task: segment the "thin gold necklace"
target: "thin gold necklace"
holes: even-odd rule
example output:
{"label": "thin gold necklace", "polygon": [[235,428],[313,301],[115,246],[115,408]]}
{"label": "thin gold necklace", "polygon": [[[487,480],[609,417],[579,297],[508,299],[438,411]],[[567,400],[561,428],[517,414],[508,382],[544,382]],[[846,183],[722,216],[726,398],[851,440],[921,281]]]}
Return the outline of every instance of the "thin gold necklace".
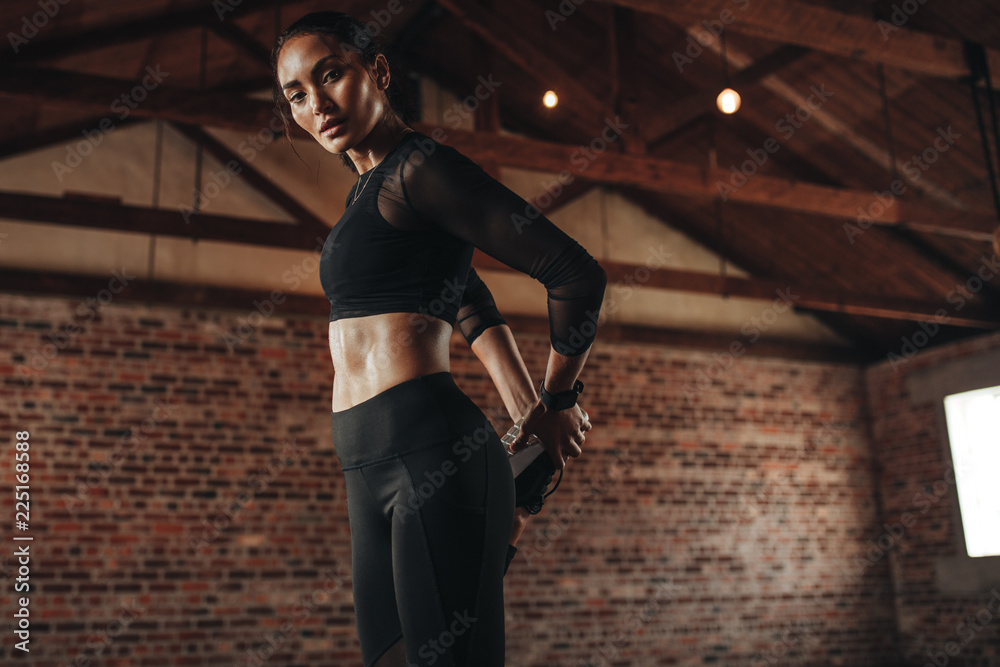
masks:
{"label": "thin gold necklace", "polygon": [[[374,174],[374,172],[378,165],[375,165],[370,171],[369,175],[361,189],[357,193],[355,197],[351,202],[352,206],[360,197],[363,191]],[[407,132],[415,132],[410,128],[406,128],[403,133],[404,137]],[[398,146],[399,142],[395,145]],[[400,141],[403,139],[401,137]],[[360,183],[360,177],[359,180]]]}

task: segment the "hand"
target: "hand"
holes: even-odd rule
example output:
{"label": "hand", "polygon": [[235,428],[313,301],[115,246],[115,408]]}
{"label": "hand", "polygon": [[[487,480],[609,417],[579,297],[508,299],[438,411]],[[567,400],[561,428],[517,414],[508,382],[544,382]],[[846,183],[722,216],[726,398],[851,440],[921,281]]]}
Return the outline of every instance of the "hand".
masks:
{"label": "hand", "polygon": [[519,428],[510,442],[511,451],[516,452],[529,445],[529,438],[534,434],[542,443],[557,469],[563,469],[569,457],[578,457],[582,452],[581,446],[585,443],[585,433],[593,428],[587,414],[578,403],[571,408],[556,411],[548,410],[539,398],[524,416],[516,424]]}

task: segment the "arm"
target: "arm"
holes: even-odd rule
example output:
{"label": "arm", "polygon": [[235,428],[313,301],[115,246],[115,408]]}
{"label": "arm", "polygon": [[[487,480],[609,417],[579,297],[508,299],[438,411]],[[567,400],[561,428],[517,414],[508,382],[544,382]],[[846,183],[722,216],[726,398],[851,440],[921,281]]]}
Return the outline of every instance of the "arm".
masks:
{"label": "arm", "polygon": [[538,397],[513,335],[497,308],[491,293],[474,268],[470,267],[466,287],[463,293],[456,323],[474,353],[483,364],[495,385],[512,420],[516,422],[527,413]]}
{"label": "arm", "polygon": [[512,420],[528,429],[525,433],[539,435],[543,442],[552,443],[552,447],[546,446],[547,450],[554,451],[563,462],[568,456],[579,456],[582,452],[583,437],[578,443],[565,435],[585,432],[591,428],[589,419],[579,406],[562,414],[565,423],[554,427],[537,421],[527,424],[527,417],[534,412],[544,418],[544,410],[539,414],[540,400],[512,333],[497,308],[491,292],[471,266],[466,288],[463,293],[456,324],[473,351],[486,368],[499,393]]}
{"label": "arm", "polygon": [[[551,393],[570,389],[581,372],[596,334],[599,313],[607,281],[606,273],[586,250],[520,197],[453,148],[441,144],[412,153],[420,159],[403,166],[403,193],[415,214],[429,227],[436,227],[479,248],[493,257],[541,282],[547,290],[551,348],[546,371],[545,386]],[[572,456],[584,439],[581,431],[572,432],[570,410],[545,413],[537,400],[525,420],[523,436],[515,449],[533,432],[542,439],[558,467],[564,467],[560,451]],[[554,436],[560,442],[549,447]]]}

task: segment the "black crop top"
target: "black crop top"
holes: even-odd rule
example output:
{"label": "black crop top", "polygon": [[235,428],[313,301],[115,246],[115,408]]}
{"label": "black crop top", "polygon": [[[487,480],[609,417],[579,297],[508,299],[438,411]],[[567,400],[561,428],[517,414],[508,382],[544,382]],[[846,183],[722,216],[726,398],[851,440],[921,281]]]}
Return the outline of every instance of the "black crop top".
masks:
{"label": "black crop top", "polygon": [[551,343],[558,353],[572,357],[587,351],[594,340],[607,277],[605,271],[582,246],[465,155],[423,133],[409,131],[379,164],[362,174],[348,196],[344,214],[328,235],[320,260],[320,281],[331,304],[330,320],[391,312],[425,313],[458,325],[470,344],[484,329],[503,322],[489,291],[470,265],[474,247],[541,282],[547,289]]}

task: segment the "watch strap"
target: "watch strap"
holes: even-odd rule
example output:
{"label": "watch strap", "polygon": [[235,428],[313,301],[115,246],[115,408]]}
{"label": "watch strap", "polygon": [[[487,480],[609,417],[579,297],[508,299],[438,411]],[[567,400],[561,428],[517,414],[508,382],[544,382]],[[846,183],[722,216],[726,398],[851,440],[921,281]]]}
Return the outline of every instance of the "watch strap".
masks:
{"label": "watch strap", "polygon": [[540,394],[541,402],[545,405],[547,410],[556,410],[556,411],[568,409],[576,405],[578,395],[584,390],[584,384],[577,379],[572,389],[565,391],[554,393],[548,392],[545,388],[544,379],[540,386]]}

